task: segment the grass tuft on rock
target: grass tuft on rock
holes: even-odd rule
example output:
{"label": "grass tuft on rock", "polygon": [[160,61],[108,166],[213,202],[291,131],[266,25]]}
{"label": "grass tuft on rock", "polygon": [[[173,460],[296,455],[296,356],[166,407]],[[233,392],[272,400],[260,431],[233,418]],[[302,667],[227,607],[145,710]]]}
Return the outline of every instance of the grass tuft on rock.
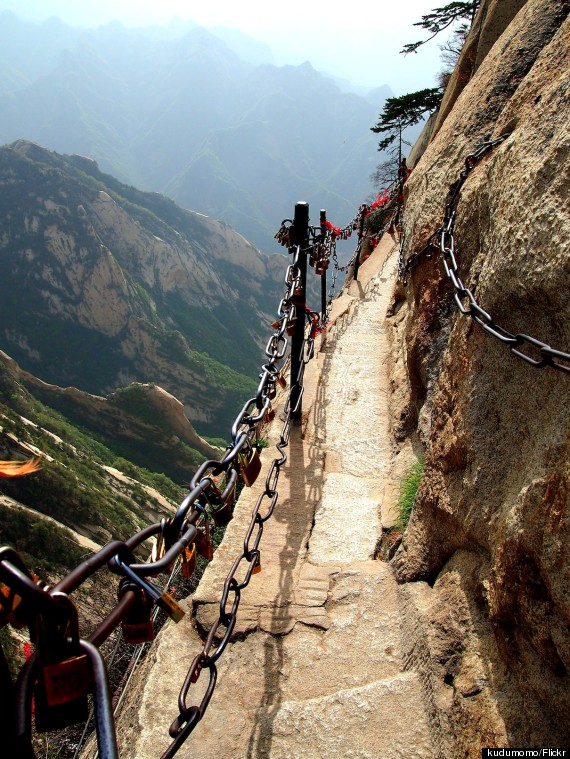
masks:
{"label": "grass tuft on rock", "polygon": [[399,497],[396,505],[397,517],[396,524],[399,530],[403,533],[406,529],[410,519],[418,489],[422,479],[425,466],[425,462],[422,456],[414,461],[402,477],[400,481],[400,488]]}

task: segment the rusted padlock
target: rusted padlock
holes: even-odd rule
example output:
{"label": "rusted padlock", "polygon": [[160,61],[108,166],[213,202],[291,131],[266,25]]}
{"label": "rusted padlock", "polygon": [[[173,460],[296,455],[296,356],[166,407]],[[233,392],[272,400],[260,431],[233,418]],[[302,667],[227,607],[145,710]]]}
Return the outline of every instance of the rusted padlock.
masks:
{"label": "rusted padlock", "polygon": [[240,470],[246,486],[251,487],[255,482],[261,470],[261,462],[258,451],[252,447],[248,440],[239,455]]}
{"label": "rusted padlock", "polygon": [[197,551],[195,543],[192,543],[184,549],[182,556],[182,575],[187,579],[191,578],[197,566]]}
{"label": "rusted padlock", "polygon": [[134,590],[137,595],[136,601],[130,610],[125,620],[121,621],[121,626],[125,643],[132,645],[137,645],[154,640],[155,636],[155,632],[152,617],[152,609],[153,605],[152,601],[144,591],[134,585],[131,581],[122,579],[119,590],[119,598],[123,595],[126,590]]}
{"label": "rusted padlock", "polygon": [[63,728],[86,720],[88,716],[88,695],[93,689],[92,669],[88,658],[80,649],[77,611],[72,601],[63,593],[53,594],[61,605],[61,609],[54,608],[54,618],[42,615],[38,617],[35,633],[39,664],[39,674],[34,690],[35,724],[37,732],[44,732]]}
{"label": "rusted padlock", "polygon": [[224,504],[215,510],[212,511],[212,517],[215,524],[217,527],[226,526],[232,520],[234,508],[233,507],[233,503],[228,502]]}
{"label": "rusted padlock", "polygon": [[198,529],[195,542],[198,554],[209,561],[213,559],[214,551],[213,542],[210,535],[209,524],[208,518],[205,519],[204,529]]}
{"label": "rusted padlock", "polygon": [[253,566],[251,574],[257,574],[261,572],[262,570],[259,553],[258,551],[257,554],[254,559],[254,566]]}
{"label": "rusted padlock", "polygon": [[182,619],[185,614],[184,610],[166,590],[161,590],[151,583],[141,577],[116,555],[115,563],[125,575],[133,581],[149,595],[154,601],[173,621],[177,623]]}
{"label": "rusted padlock", "polygon": [[228,474],[228,480],[225,488],[222,492],[217,482],[210,477],[212,486],[204,493],[212,509],[212,517],[216,526],[225,526],[230,522],[233,516],[237,478],[237,472],[232,469]]}
{"label": "rusted padlock", "polygon": [[263,420],[263,424],[267,424],[271,423],[274,419],[276,414],[274,409],[270,403],[264,415]]}

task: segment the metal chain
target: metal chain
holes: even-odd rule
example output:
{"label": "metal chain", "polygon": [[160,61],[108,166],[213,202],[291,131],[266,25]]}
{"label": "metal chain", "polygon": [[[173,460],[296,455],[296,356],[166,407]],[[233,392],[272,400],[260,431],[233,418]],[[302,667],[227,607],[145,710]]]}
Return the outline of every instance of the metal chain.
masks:
{"label": "metal chain", "polygon": [[[78,611],[69,595],[105,565],[122,577],[119,602],[86,641],[78,639],[74,650],[84,650],[92,667],[100,755],[106,759],[116,758],[116,743],[107,676],[98,648],[127,617],[141,595],[160,605],[177,621],[184,613],[168,593],[145,579],[171,570],[173,564],[197,538],[201,527],[207,528],[210,517],[215,521],[217,512],[233,504],[238,477],[243,473],[242,456],[255,447],[259,426],[268,417],[281,373],[280,365],[287,353],[289,329],[294,322],[295,294],[301,284],[298,246],[285,276],[285,293],[280,303],[273,333],[265,349],[267,361],[262,367],[256,395],[246,403],[232,426],[232,442],[221,459],[205,461],[191,479],[189,491],[173,518],[146,527],[124,542],[112,541],[73,570],[51,589],[29,572],[16,552],[9,548],[0,548],[0,626],[8,622],[20,628],[26,625],[35,627],[37,619],[55,620],[61,647],[66,647],[66,631]],[[277,485],[281,468],[287,459],[283,449],[289,444],[293,417],[301,401],[305,365],[312,358],[314,337],[311,330],[306,330],[302,360],[285,407],[285,423],[277,446],[280,456],[273,461],[267,476],[265,489],[259,498],[244,543],[244,551],[235,561],[224,588],[218,624],[212,629],[203,649],[193,662],[180,697],[180,714],[175,722],[179,727],[171,729],[175,740],[166,755],[172,757],[203,714],[215,685],[215,663],[227,645],[233,629],[241,591],[248,583],[259,561],[259,547],[264,523],[271,517],[278,498]],[[16,685],[15,699],[20,704],[31,704],[31,692],[39,665],[35,656],[24,667]],[[211,681],[200,707],[185,707],[185,698],[190,683],[204,667],[210,669]],[[18,714],[15,736],[19,748],[30,753],[31,727],[29,710],[23,709]],[[137,563],[133,553],[136,548],[156,534],[164,547],[163,553],[145,563]],[[242,561],[248,562],[249,566],[241,583],[235,578]],[[211,650],[220,627],[226,627],[221,644]],[[215,482],[219,475],[225,475],[226,483],[223,493]],[[1,692],[12,690],[0,677]],[[290,403],[293,389],[297,394],[294,408]],[[265,498],[269,503],[263,515],[260,511]]]}
{"label": "metal chain", "polygon": [[[458,180],[451,185],[441,227],[432,234],[421,250],[414,252],[404,262],[403,251],[403,237],[401,241],[398,274],[401,281],[406,285],[411,271],[418,265],[424,255],[430,260],[433,249],[441,253],[445,274],[454,287],[454,300],[461,314],[468,316],[484,330],[507,346],[513,354],[535,368],[551,367],[561,372],[570,373],[570,354],[553,348],[546,343],[523,333],[513,333],[496,323],[490,314],[480,306],[471,290],[464,285],[460,277],[456,257],[456,244],[454,231],[461,191],[469,175],[482,158],[507,138],[510,134],[505,134],[495,139],[485,141],[466,157],[464,169],[460,172]],[[521,350],[523,346],[532,350],[535,355],[529,355]]]}
{"label": "metal chain", "polygon": [[[0,579],[5,586],[0,598],[0,625],[8,621],[20,627],[44,617],[61,636],[72,623],[76,610],[68,595],[104,565],[123,577],[123,592],[116,607],[90,636],[90,641],[76,641],[90,660],[93,673],[98,730],[107,737],[101,756],[116,757],[113,720],[108,705],[108,683],[97,648],[129,613],[141,589],[158,603],[166,595],[145,579],[167,571],[219,511],[233,503],[236,482],[243,473],[242,458],[255,447],[259,426],[268,417],[288,347],[288,334],[296,318],[295,294],[301,286],[300,254],[308,253],[314,261],[327,268],[332,260],[332,281],[323,323],[327,323],[339,273],[348,272],[362,250],[363,240],[383,235],[401,214],[402,198],[398,191],[395,209],[382,230],[374,234],[364,228],[364,218],[371,212],[365,203],[345,228],[324,231],[319,227],[310,227],[310,243],[306,251],[294,246],[291,220],[284,220],[275,238],[294,253],[293,264],[287,268],[284,293],[265,353],[267,360],[262,366],[256,396],[248,400],[232,425],[231,442],[221,459],[205,461],[191,479],[189,490],[173,518],[146,527],[124,542],[113,540],[50,589],[29,573],[17,553],[11,549],[0,549]],[[235,628],[242,590],[246,588],[260,562],[260,545],[265,523],[271,518],[278,500],[278,485],[282,467],[286,463],[293,419],[301,403],[305,367],[314,353],[315,314],[309,310],[297,376],[292,381],[284,411],[284,422],[276,448],[279,454],[270,464],[263,492],[258,496],[244,540],[242,552],[236,557],[224,583],[217,619],[211,627],[200,652],[194,657],[179,695],[179,713],[169,729],[173,741],[161,759],[173,757],[204,715],[217,683],[217,662],[228,645]],[[442,254],[444,269],[455,290],[454,299],[462,314],[468,315],[487,332],[508,346],[513,353],[535,368],[549,366],[570,374],[570,356],[528,335],[512,333],[495,323],[460,279],[455,253],[454,228],[462,186],[478,162],[509,135],[497,139],[484,142],[467,159],[457,181],[451,186],[441,227],[432,234],[423,248],[404,259],[404,237],[401,233],[397,276],[405,282],[424,255],[429,259],[434,248]],[[15,689],[20,704],[30,704],[30,692],[39,666],[35,656],[24,667]],[[165,550],[147,563],[136,563],[133,551],[144,542],[157,534]],[[337,238],[348,239],[356,228],[360,230],[357,248],[347,265],[340,267],[336,247]],[[210,677],[200,704],[187,706],[191,685],[198,680],[205,669]],[[29,745],[29,714],[18,713],[16,734],[19,746]],[[524,345],[538,352],[534,358],[520,349]],[[226,478],[223,492],[216,482],[221,474]],[[172,598],[171,617],[178,613]]]}
{"label": "metal chain", "polygon": [[[294,416],[301,401],[305,366],[312,357],[314,349],[314,339],[310,330],[306,330],[298,376],[290,388],[284,411],[285,420],[276,447],[280,454],[280,458],[274,458],[267,473],[264,490],[257,499],[245,537],[243,550],[236,558],[226,578],[220,600],[218,617],[209,630],[202,649],[195,657],[189,669],[179,696],[179,714],[170,726],[169,733],[174,740],[160,759],[172,758],[203,717],[214,691],[217,678],[217,662],[227,647],[236,624],[241,597],[241,591],[247,587],[255,570],[260,564],[260,545],[265,522],[271,518],[279,497],[277,488],[281,471],[288,458],[285,451],[289,443]],[[204,670],[209,670],[209,682],[199,705],[188,706],[187,701],[191,685],[197,682]],[[264,514],[260,512],[265,499],[269,501]],[[243,579],[237,579],[243,564],[245,568]],[[296,397],[295,406],[291,401],[292,397]]]}

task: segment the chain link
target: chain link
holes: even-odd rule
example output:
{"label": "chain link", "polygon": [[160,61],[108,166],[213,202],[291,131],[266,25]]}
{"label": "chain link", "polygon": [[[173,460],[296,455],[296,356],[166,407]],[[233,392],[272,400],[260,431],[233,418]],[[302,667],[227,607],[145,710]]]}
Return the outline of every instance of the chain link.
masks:
{"label": "chain link", "polygon": [[[418,265],[424,256],[430,260],[435,249],[441,254],[444,270],[454,289],[454,300],[461,314],[468,316],[486,332],[507,346],[513,354],[535,368],[551,367],[561,372],[570,373],[570,354],[555,349],[543,342],[523,333],[513,333],[496,323],[490,314],[481,307],[471,290],[464,285],[460,277],[456,256],[456,245],[454,231],[461,191],[469,175],[482,158],[508,138],[509,134],[505,134],[495,139],[485,141],[466,157],[464,165],[457,181],[450,186],[443,219],[442,226],[432,234],[424,246],[404,260],[404,235],[400,240],[400,251],[398,265],[398,277],[406,286],[411,271]],[[523,352],[523,347],[531,353]]]}

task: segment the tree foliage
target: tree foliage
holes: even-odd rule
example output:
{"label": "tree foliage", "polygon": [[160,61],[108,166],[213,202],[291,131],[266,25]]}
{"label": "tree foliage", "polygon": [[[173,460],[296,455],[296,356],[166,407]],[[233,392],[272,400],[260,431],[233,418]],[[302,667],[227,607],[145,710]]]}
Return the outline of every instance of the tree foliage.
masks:
{"label": "tree foliage", "polygon": [[469,0],[465,2],[454,1],[444,6],[434,9],[429,13],[423,16],[421,20],[413,25],[418,26],[431,33],[427,39],[411,43],[405,44],[403,48],[400,52],[406,54],[417,51],[419,47],[432,39],[437,35],[458,21],[467,19],[471,24],[479,7],[481,0]]}
{"label": "tree foliage", "polygon": [[442,98],[442,94],[439,88],[427,88],[416,92],[397,97],[387,99],[377,124],[370,129],[375,133],[383,133],[387,134],[379,143],[378,150],[385,150],[399,137],[404,129],[419,122],[425,113],[432,112],[438,108]]}

